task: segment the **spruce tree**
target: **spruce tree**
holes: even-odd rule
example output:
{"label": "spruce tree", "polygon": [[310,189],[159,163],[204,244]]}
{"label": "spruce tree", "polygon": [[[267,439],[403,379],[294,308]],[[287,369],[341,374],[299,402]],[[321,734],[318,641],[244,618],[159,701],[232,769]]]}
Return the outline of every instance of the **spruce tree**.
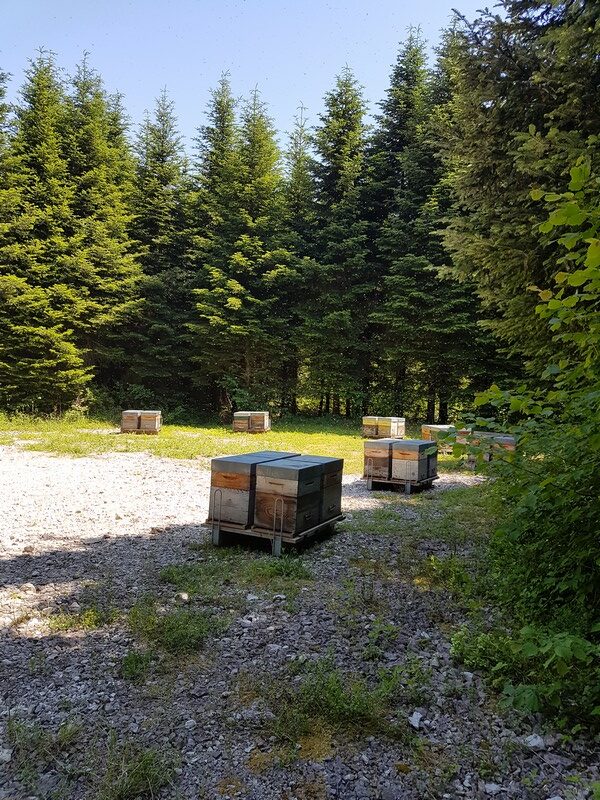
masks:
{"label": "spruce tree", "polygon": [[6,135],[8,111],[0,96],[0,174],[0,387],[0,401],[5,408],[49,411],[64,406],[76,398],[90,378],[73,332],[84,312],[85,304],[67,280],[69,266],[73,251],[72,189],[68,179],[68,168],[63,154],[65,111],[65,98],[52,55],[41,52],[28,69],[21,102],[17,109],[13,135]]}
{"label": "spruce tree", "polygon": [[596,4],[579,0],[551,3],[540,0],[506,0],[502,14],[484,14],[472,23],[462,21],[455,70],[456,89],[452,109],[452,122],[446,133],[446,156],[454,198],[453,212],[444,237],[457,273],[474,281],[487,312],[488,324],[507,350],[527,362],[537,374],[542,371],[552,349],[551,332],[533,312],[538,300],[528,285],[548,286],[555,268],[552,250],[537,235],[538,225],[544,222],[543,211],[530,195],[531,186],[552,192],[586,148],[586,139],[599,133],[598,117],[588,111],[600,104],[600,65],[597,58],[600,42]]}
{"label": "spruce tree", "polygon": [[138,135],[136,145],[137,159],[135,185],[132,200],[133,218],[131,230],[136,243],[143,275],[140,287],[143,303],[137,324],[129,333],[134,354],[128,377],[154,393],[163,405],[177,400],[181,405],[190,400],[190,383],[191,359],[189,323],[193,321],[195,306],[192,292],[195,287],[195,273],[190,263],[187,204],[188,190],[186,175],[186,162],[174,112],[174,105],[164,90],[157,100],[153,116],[147,115]]}
{"label": "spruce tree", "polygon": [[277,338],[282,328],[281,309],[277,307],[277,286],[293,260],[285,245],[282,229],[284,195],[279,153],[271,122],[256,91],[244,105],[239,126],[235,122],[235,103],[225,76],[214,93],[209,111],[210,125],[203,127],[199,141],[201,154],[198,198],[199,218],[204,221],[204,236],[200,241],[200,263],[205,279],[205,287],[197,290],[199,322],[193,327],[200,340],[201,352],[199,359],[201,371],[213,379],[220,389],[222,403],[228,406],[268,401],[278,381],[280,350]]}
{"label": "spruce tree", "polygon": [[317,223],[316,248],[318,253],[319,273],[313,285],[312,302],[304,333],[312,384],[319,387],[325,399],[325,409],[340,413],[342,396],[346,401],[346,414],[352,413],[353,401],[364,406],[368,401],[370,351],[367,319],[371,292],[371,278],[367,265],[366,226],[360,202],[360,183],[363,172],[365,137],[365,107],[360,88],[350,69],[346,67],[337,78],[334,89],[325,95],[325,108],[314,136],[317,159],[314,163]]}
{"label": "spruce tree", "polygon": [[130,188],[130,156],[128,146],[119,138],[115,115],[98,74],[90,67],[85,58],[72,79],[66,114],[66,152],[68,159],[68,175],[72,189],[71,204],[73,223],[72,253],[65,279],[79,294],[85,309],[75,330],[79,343],[87,352],[89,361],[102,381],[109,383],[119,377],[124,368],[127,330],[136,307],[136,288],[139,272],[129,234],[130,215],[128,207]]}

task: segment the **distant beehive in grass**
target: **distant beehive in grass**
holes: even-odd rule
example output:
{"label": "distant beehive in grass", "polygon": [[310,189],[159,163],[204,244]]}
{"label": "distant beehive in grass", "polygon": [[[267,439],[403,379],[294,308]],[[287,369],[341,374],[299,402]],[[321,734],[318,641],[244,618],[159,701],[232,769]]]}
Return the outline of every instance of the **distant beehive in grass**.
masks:
{"label": "distant beehive in grass", "polygon": [[162,419],[161,418],[161,412],[157,410],[127,410],[122,412],[121,429],[121,433],[152,434],[156,435],[160,431]]}
{"label": "distant beehive in grass", "polygon": [[258,433],[267,431],[271,429],[270,414],[266,411],[239,411],[234,413],[233,418],[233,429],[235,432]]}
{"label": "distant beehive in grass", "polygon": [[389,480],[391,473],[391,460],[392,446],[397,439],[387,438],[389,439],[381,439],[369,440],[364,442],[364,473],[365,477],[374,479]]}
{"label": "distant beehive in grass", "polygon": [[389,438],[402,438],[405,434],[405,418],[397,417],[363,416],[362,421],[362,436],[366,438],[376,439]]}
{"label": "distant beehive in grass", "polygon": [[[483,459],[488,462],[492,459],[494,450],[498,453],[499,450],[514,451],[516,448],[516,439],[514,436],[497,432],[473,431],[464,429],[457,432],[457,442],[468,444],[484,448]],[[471,453],[467,459],[472,463],[475,461],[476,455]]]}
{"label": "distant beehive in grass", "polygon": [[437,445],[430,440],[417,440],[406,439],[393,442],[392,447],[391,480],[396,481],[408,481],[416,483],[432,480],[437,477]]}
{"label": "distant beehive in grass", "polygon": [[300,455],[296,453],[277,451],[261,451],[253,453],[211,459],[211,496],[209,518],[216,518],[221,522],[247,527],[253,523],[256,483],[256,469],[259,464],[270,461],[277,461]]}
{"label": "distant beehive in grass", "polygon": [[451,452],[453,446],[446,444],[440,443],[439,439],[450,434],[454,434],[456,430],[455,426],[449,425],[424,424],[421,426],[422,438],[424,440],[437,441],[440,451]]}

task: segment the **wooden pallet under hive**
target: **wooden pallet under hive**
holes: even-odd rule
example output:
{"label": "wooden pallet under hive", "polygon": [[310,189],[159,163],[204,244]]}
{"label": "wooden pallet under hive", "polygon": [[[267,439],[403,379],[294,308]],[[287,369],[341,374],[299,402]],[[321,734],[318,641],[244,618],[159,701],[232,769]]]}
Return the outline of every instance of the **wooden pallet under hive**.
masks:
{"label": "wooden pallet under hive", "polygon": [[364,442],[364,477],[379,478],[387,481],[391,475],[391,451],[393,443],[398,440],[390,438],[386,439],[370,440]]}

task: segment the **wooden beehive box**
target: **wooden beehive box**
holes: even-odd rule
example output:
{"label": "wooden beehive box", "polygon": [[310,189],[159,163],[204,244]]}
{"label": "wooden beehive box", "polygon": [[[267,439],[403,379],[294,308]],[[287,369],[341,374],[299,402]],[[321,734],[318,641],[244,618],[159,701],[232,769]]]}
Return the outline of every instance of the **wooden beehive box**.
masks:
{"label": "wooden beehive box", "polygon": [[162,419],[161,418],[161,411],[157,410],[144,410],[140,412],[140,422],[139,429],[140,433],[151,434],[156,434],[160,431]]}
{"label": "wooden beehive box", "polygon": [[341,515],[342,493],[343,459],[321,456],[300,456],[301,460],[309,463],[320,464],[322,467],[321,484],[320,488],[321,496],[320,503],[319,522],[323,522]]}
{"label": "wooden beehive box", "polygon": [[396,417],[366,416],[362,418],[362,436],[366,438],[402,438],[405,434],[405,418]]}
{"label": "wooden beehive box", "polygon": [[254,526],[260,529],[281,531],[285,534],[295,536],[319,524],[323,465],[304,461],[300,457],[279,460],[258,464],[256,471],[256,488],[254,518]]}
{"label": "wooden beehive box", "polygon": [[397,440],[390,438],[386,439],[377,439],[364,442],[364,477],[378,479],[389,480],[391,471],[391,460],[392,444]]}
{"label": "wooden beehive box", "polygon": [[280,451],[261,451],[237,456],[227,456],[211,459],[211,493],[209,519],[215,519],[220,522],[246,527],[252,524],[254,512],[256,481],[256,469],[259,464],[268,461],[280,460],[300,455],[296,453]]}
{"label": "wooden beehive box", "polygon": [[121,433],[126,433],[137,432],[139,427],[141,410],[126,410],[122,412],[121,425]]}
{"label": "wooden beehive box", "polygon": [[424,424],[421,426],[422,438],[424,440],[430,440],[437,441],[439,436],[444,436],[455,432],[456,430],[455,426],[451,425]]}
{"label": "wooden beehive box", "polygon": [[420,482],[429,480],[437,477],[437,445],[429,440],[406,440],[392,442],[392,455],[391,479],[401,481]]}
{"label": "wooden beehive box", "polygon": [[233,414],[233,430],[237,432],[258,433],[267,431],[271,429],[270,416],[269,412],[265,411],[240,411]]}

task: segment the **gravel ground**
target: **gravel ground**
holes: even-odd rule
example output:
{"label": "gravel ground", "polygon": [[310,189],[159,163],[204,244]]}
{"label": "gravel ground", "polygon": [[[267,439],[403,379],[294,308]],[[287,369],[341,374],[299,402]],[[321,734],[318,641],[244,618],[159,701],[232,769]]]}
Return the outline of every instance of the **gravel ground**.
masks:
{"label": "gravel ground", "polygon": [[[178,754],[175,778],[158,796],[172,799],[314,800],[362,798],[389,800],[432,798],[502,798],[570,800],[593,797],[591,785],[600,779],[597,753],[582,740],[564,741],[537,720],[501,713],[478,677],[460,668],[450,659],[448,632],[462,617],[444,592],[424,591],[409,581],[385,576],[385,567],[403,556],[402,536],[360,532],[360,513],[383,505],[358,476],[344,477],[344,508],[352,519],[341,532],[306,549],[300,557],[314,576],[292,599],[263,588],[231,593],[231,626],[199,654],[171,659],[166,668],[136,685],[120,677],[121,659],[137,644],[123,619],[93,630],[56,630],[48,623],[58,611],[78,612],[92,594],[124,612],[149,591],[168,608],[188,600],[158,578],[160,567],[211,558],[210,551],[189,547],[206,541],[208,532],[199,524],[207,515],[210,474],[204,464],[163,459],[144,454],[113,454],[73,459],[0,447],[0,623],[3,635],[0,656],[0,796],[1,800],[96,798],[93,763],[103,763],[110,735]],[[289,664],[330,654],[337,667],[375,679],[380,668],[417,664],[414,681],[421,682],[395,713],[412,737],[400,742],[377,735],[346,737],[340,735],[286,763],[270,756],[277,744],[267,730],[272,711],[265,700],[243,689],[253,678],[290,681]],[[18,763],[19,753],[7,736],[9,717],[56,731],[61,724],[74,719],[81,726],[67,753],[43,757],[34,779]],[[370,633],[380,617],[400,630],[372,660],[364,661]],[[447,474],[436,484],[435,493],[479,481],[477,475]],[[415,517],[414,507],[397,495],[399,519]]]}

